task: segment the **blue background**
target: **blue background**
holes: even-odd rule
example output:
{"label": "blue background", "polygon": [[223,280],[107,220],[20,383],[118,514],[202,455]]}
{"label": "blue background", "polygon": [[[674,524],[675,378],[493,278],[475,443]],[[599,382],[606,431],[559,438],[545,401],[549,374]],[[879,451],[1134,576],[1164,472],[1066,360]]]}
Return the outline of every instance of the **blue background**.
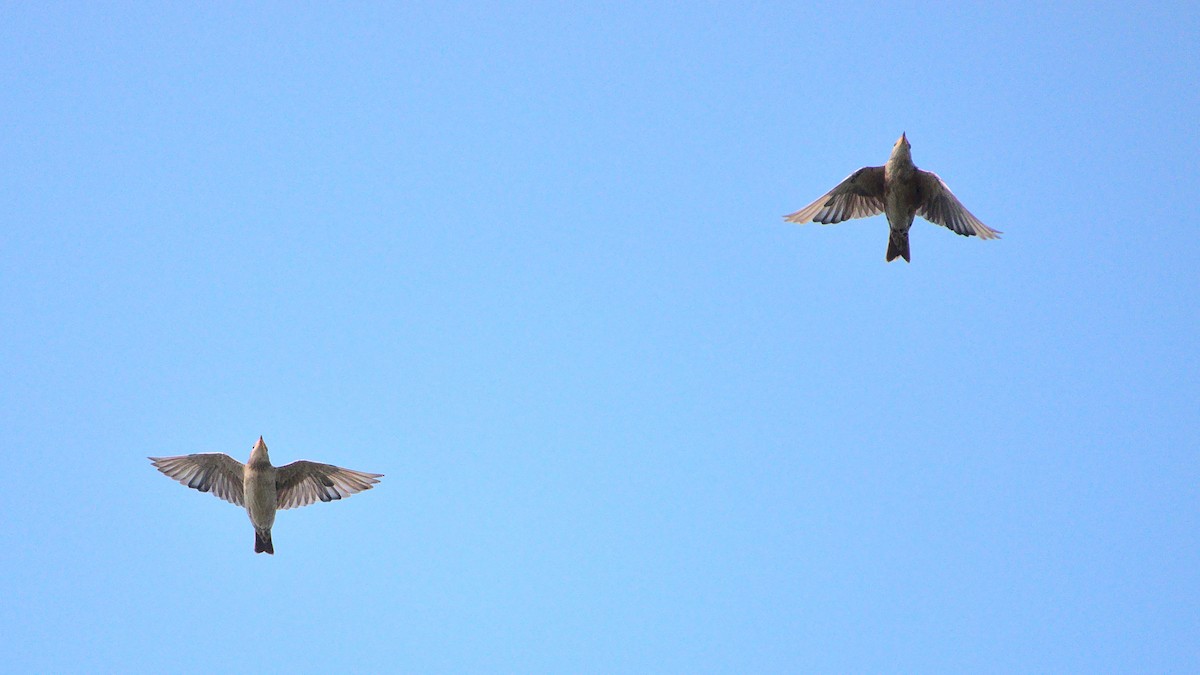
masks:
{"label": "blue background", "polygon": [[[925,3],[615,3],[437,4],[9,3],[0,8],[0,444],[5,466],[0,502],[0,657],[13,672],[409,671],[414,672],[1180,672],[1200,670],[1200,361],[1197,228],[1200,10],[1192,3],[935,8]],[[305,457],[387,475],[374,491],[279,515],[275,557],[255,556],[245,513],[159,476],[145,456],[224,451],[243,461],[261,433],[277,465]],[[918,221],[912,231],[912,264],[884,264],[887,225],[882,217],[825,227],[782,222],[858,167],[883,163],[900,132],[908,132],[917,166],[938,172],[971,211],[1005,235],[988,243]]]}

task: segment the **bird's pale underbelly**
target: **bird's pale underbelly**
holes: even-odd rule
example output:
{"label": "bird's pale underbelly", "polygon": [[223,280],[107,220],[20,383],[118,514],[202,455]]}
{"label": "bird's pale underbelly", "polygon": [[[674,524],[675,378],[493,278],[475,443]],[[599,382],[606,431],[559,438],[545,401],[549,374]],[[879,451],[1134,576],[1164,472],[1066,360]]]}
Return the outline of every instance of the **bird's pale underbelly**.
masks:
{"label": "bird's pale underbelly", "polygon": [[273,524],[277,507],[277,495],[274,472],[252,471],[247,468],[244,485],[245,503],[249,517],[255,527],[261,529],[269,529]]}
{"label": "bird's pale underbelly", "polygon": [[916,202],[915,185],[897,185],[885,191],[884,209],[891,229],[905,232],[909,230],[914,219],[916,208]]}

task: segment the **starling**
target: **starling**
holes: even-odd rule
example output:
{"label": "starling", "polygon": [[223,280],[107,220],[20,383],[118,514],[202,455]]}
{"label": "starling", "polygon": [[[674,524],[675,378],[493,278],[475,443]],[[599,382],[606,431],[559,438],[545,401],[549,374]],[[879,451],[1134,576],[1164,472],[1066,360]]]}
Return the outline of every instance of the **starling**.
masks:
{"label": "starling", "polygon": [[898,256],[910,263],[908,232],[916,215],[963,236],[975,235],[983,239],[997,238],[1002,233],[986,226],[962,205],[942,180],[934,173],[920,170],[913,164],[906,135],[902,134],[895,144],[886,165],[881,167],[863,167],[852,174],[827,193],[806,207],[784,217],[786,221],[798,223],[814,222],[829,224],[886,213],[890,229],[890,235],[886,258],[889,263]]}
{"label": "starling", "polygon": [[255,531],[255,553],[274,554],[271,532],[277,509],[286,509],[308,505],[319,500],[325,502],[336,500],[373,487],[383,475],[355,471],[331,465],[302,460],[278,468],[271,465],[266,444],[260,436],[246,465],[223,453],[205,453],[171,457],[149,457],[158,470],[188,487],[207,492],[246,509]]}

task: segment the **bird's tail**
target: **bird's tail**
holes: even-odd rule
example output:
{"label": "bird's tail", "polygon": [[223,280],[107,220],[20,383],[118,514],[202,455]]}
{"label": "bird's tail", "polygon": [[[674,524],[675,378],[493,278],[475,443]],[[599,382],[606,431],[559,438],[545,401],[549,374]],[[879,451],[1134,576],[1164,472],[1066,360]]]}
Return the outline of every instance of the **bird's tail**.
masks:
{"label": "bird's tail", "polygon": [[898,257],[902,257],[906,262],[910,262],[909,239],[908,232],[892,230],[890,234],[889,242],[886,257],[888,263]]}
{"label": "bird's tail", "polygon": [[274,553],[270,530],[259,530],[255,529],[255,553],[267,553],[273,555]]}

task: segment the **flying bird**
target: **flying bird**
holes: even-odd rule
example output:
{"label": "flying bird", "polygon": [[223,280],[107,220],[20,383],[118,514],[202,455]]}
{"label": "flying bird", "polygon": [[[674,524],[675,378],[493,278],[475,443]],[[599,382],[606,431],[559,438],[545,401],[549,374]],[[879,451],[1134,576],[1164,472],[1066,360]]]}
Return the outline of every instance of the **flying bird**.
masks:
{"label": "flying bird", "polygon": [[895,144],[887,163],[883,166],[860,168],[827,193],[806,207],[784,217],[788,222],[832,224],[855,218],[863,218],[885,213],[890,227],[890,235],[886,258],[889,263],[898,256],[910,263],[908,232],[917,214],[930,222],[946,227],[963,236],[975,235],[983,239],[995,239],[1002,233],[986,226],[962,205],[942,180],[934,173],[920,170],[913,164],[906,135],[902,134]]}
{"label": "flying bird", "polygon": [[204,453],[170,457],[148,457],[158,470],[188,487],[207,492],[246,509],[255,531],[255,553],[274,554],[271,532],[277,509],[286,509],[335,500],[372,488],[383,475],[350,470],[331,465],[302,460],[279,467],[271,466],[267,447],[260,435],[245,465],[222,453]]}

